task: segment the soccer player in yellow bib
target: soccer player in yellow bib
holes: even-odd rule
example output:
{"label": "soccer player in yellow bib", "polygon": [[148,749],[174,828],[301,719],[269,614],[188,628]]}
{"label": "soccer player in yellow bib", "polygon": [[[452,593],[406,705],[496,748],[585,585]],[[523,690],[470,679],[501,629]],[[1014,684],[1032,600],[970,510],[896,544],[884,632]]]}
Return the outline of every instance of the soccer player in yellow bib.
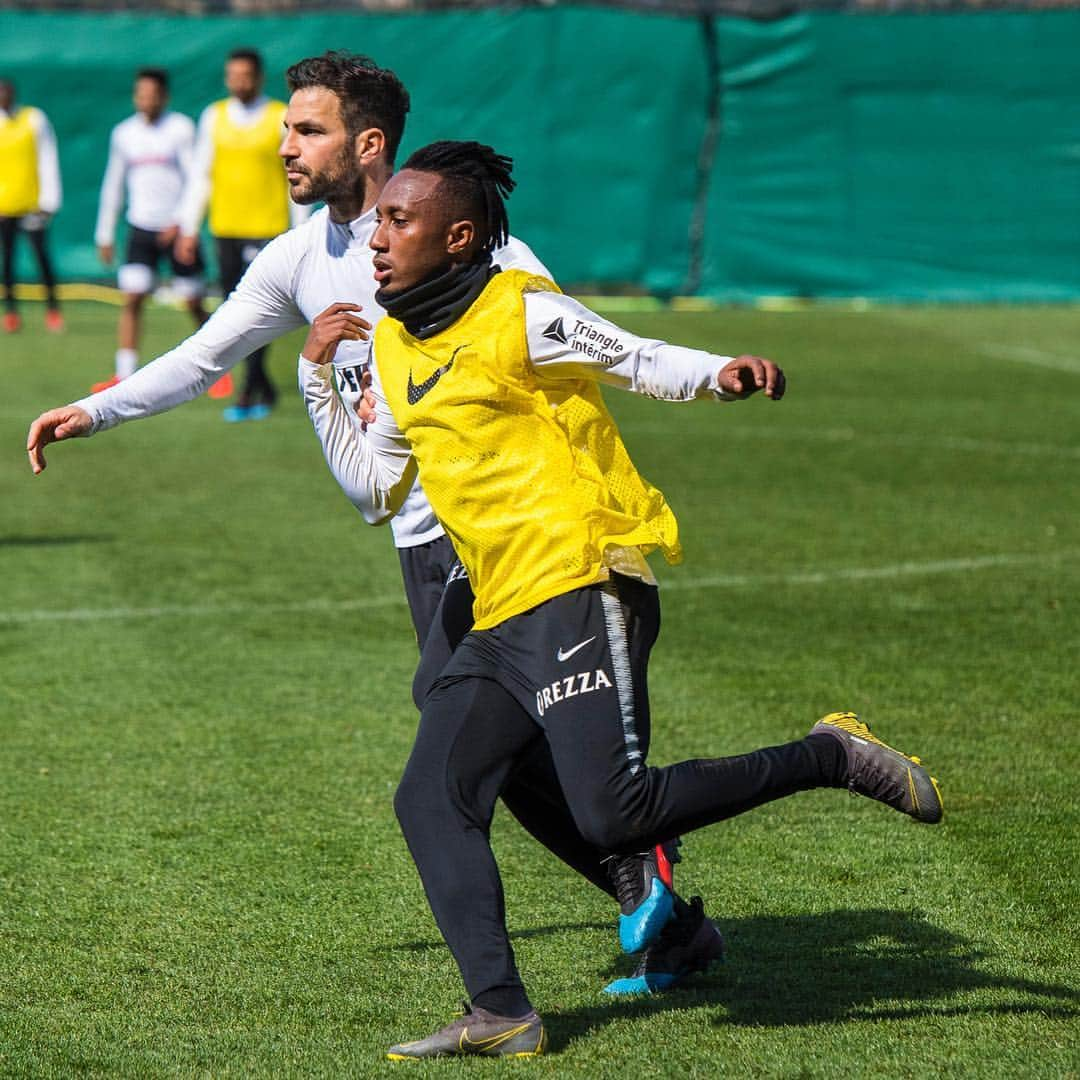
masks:
{"label": "soccer player in yellow bib", "polygon": [[745,398],[759,391],[776,400],[784,394],[784,375],[772,362],[748,355],[733,359],[636,338],[566,297],[549,281],[521,271],[498,272],[489,254],[509,232],[503,199],[513,188],[508,159],[477,143],[442,142],[417,151],[381,192],[371,243],[384,318],[376,328],[374,347],[376,418],[362,434],[333,392],[331,348],[310,356],[302,387],[310,409],[326,409],[339,433],[338,474],[372,524],[392,515],[416,470],[473,583],[476,620],[426,699],[414,748],[396,794],[395,808],[438,924],[459,966],[471,1002],[465,1015],[428,1037],[391,1047],[391,1059],[471,1054],[528,1056],[543,1053],[547,1035],[518,974],[505,926],[502,887],[487,835],[496,798],[523,754],[544,738],[577,827],[593,844],[614,852],[634,851],[802,790],[820,787],[850,788],[929,824],[942,817],[937,785],[920,763],[879,741],[853,713],[831,713],[797,741],[732,757],[694,760],[659,768],[646,765],[650,721],[645,668],[659,625],[658,591],[644,554],[657,547],[671,563],[680,559],[676,519],[661,493],[637,473],[598,391],[598,381],[669,400]]}
{"label": "soccer player in yellow bib", "polygon": [[[292,204],[278,151],[282,137],[286,104],[263,96],[264,70],[261,55],[253,49],[233,49],[225,63],[225,84],[230,96],[209,105],[200,116],[192,171],[182,200],[175,253],[180,264],[195,264],[198,232],[207,210],[209,230],[215,241],[223,297],[230,295],[257,254],[271,239],[309,217],[310,208]],[[278,395],[265,367],[266,346],[255,349],[247,359],[246,378],[235,405],[226,410],[225,419],[232,421],[261,419],[269,415]],[[223,388],[212,392],[217,397],[229,392]]]}
{"label": "soccer player in yellow bib", "polygon": [[10,80],[0,79],[0,254],[2,263],[5,309],[2,326],[7,333],[17,332],[22,326],[15,296],[15,243],[20,229],[27,236],[35,256],[46,293],[45,327],[53,332],[61,331],[64,325],[57,301],[55,276],[47,247],[47,227],[50,219],[60,208],[62,193],[55,134],[46,116],[40,109],[29,106],[17,107],[15,86]]}

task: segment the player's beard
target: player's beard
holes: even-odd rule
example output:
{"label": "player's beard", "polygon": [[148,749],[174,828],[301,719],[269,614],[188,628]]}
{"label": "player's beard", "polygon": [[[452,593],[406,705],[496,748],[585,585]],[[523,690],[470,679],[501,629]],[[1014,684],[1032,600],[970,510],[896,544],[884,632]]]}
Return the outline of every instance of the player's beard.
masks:
{"label": "player's beard", "polygon": [[364,175],[355,160],[352,144],[343,148],[337,160],[327,168],[319,172],[306,172],[307,183],[299,188],[292,188],[291,197],[297,204],[304,205],[322,201],[329,205],[354,198],[357,193],[364,189]]}

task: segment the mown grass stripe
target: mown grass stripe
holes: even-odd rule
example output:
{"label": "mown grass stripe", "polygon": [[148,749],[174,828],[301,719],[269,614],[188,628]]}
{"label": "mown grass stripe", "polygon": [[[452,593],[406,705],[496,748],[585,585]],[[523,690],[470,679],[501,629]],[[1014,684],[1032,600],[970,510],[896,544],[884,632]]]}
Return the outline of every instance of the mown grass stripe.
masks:
{"label": "mown grass stripe", "polygon": [[[663,580],[664,591],[688,591],[717,587],[812,586],[844,581],[858,582],[917,576],[972,572],[1031,563],[1034,558],[1042,563],[1063,561],[1080,556],[1080,549],[1047,553],[1019,553],[919,562],[906,562],[876,567],[842,567],[772,575],[734,574],[687,578],[679,577]],[[342,613],[377,607],[388,607],[404,603],[403,594],[395,594],[352,600],[314,599],[289,603],[245,603],[182,605],[165,605],[59,609],[33,609],[25,611],[0,611],[0,624],[51,622],[76,622],[123,619],[193,618],[256,614],[260,615]]]}

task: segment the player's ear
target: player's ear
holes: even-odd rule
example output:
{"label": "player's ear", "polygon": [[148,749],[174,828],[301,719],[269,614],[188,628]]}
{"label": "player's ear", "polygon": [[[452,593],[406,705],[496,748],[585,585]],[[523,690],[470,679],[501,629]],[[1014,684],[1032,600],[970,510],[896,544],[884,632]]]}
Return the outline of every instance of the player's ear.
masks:
{"label": "player's ear", "polygon": [[470,219],[451,223],[448,229],[447,244],[447,250],[449,254],[458,255],[466,253],[471,246],[476,232],[474,224]]}
{"label": "player's ear", "polygon": [[357,159],[362,165],[369,165],[385,152],[386,144],[386,138],[384,132],[377,128],[371,128],[361,131],[356,137],[354,143],[354,152]]}

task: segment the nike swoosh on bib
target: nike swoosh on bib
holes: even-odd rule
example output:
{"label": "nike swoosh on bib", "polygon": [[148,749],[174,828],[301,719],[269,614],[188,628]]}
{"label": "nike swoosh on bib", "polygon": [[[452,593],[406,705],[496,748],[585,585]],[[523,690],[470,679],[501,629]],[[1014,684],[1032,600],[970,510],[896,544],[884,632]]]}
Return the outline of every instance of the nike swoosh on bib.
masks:
{"label": "nike swoosh on bib", "polygon": [[595,635],[588,639],[565,651],[560,647],[557,652],[557,661],[562,662],[568,659],[596,639]]}
{"label": "nike swoosh on bib", "polygon": [[448,361],[436,369],[429,377],[418,384],[413,384],[411,368],[408,375],[407,390],[407,400],[410,405],[416,405],[439,381],[451,368],[458,353],[467,346],[463,345],[456,348]]}

